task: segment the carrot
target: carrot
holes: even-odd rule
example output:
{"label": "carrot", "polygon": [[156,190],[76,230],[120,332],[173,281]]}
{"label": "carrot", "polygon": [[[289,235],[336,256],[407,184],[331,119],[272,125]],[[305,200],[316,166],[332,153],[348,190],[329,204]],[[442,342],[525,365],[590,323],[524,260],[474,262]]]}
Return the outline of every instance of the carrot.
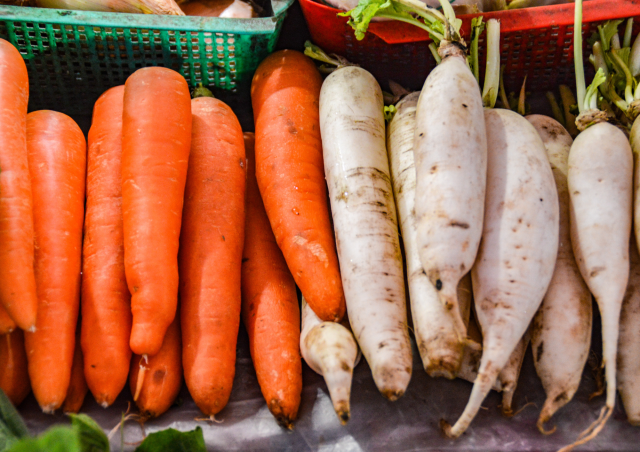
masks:
{"label": "carrot", "polygon": [[17,406],[24,400],[31,390],[27,367],[27,358],[24,343],[24,335],[22,330],[16,329],[12,333],[3,335],[0,339],[0,387],[5,393],[14,405]]}
{"label": "carrot", "polygon": [[15,330],[16,326],[15,322],[11,318],[5,309],[0,305],[0,335],[6,334],[10,333]]}
{"label": "carrot", "polygon": [[176,72],[162,67],[151,67],[138,70],[128,78],[125,84],[122,144],[122,201],[126,280],[131,294],[131,307],[133,316],[130,347],[135,354],[153,356],[160,350],[166,330],[176,314],[178,289],[178,264],[177,260],[184,193],[191,136],[191,99],[187,82]]}
{"label": "carrot", "polygon": [[[155,418],[166,412],[175,400],[180,390],[182,382],[182,374],[180,317],[177,313],[174,320],[167,329],[162,345],[158,353],[148,358],[138,355],[133,355],[131,364],[130,387],[132,393],[143,418]],[[141,381],[138,380],[141,375]]]}
{"label": "carrot", "polygon": [[300,52],[285,49],[271,55],[260,64],[253,78],[251,91],[256,133],[256,175],[264,205],[279,247],[296,282],[309,305],[323,321],[339,321],[345,313],[345,301],[328,205],[319,121],[319,97],[322,80],[312,61]]}
{"label": "carrot", "polygon": [[82,316],[81,339],[85,365],[84,371],[88,386],[98,403],[104,407],[112,404],[127,382],[131,357],[129,342],[131,330],[131,317],[130,296],[125,277],[122,208],[121,162],[122,148],[122,121],[124,86],[118,86],[107,91],[97,101],[94,108],[92,125],[88,137],[87,178],[87,197],[83,249],[82,298]]}
{"label": "carrot", "polygon": [[76,343],[74,353],[73,363],[70,382],[66,397],[63,406],[63,411],[66,413],[78,413],[82,407],[88,388],[84,373],[84,366],[83,353],[80,344],[80,331],[79,329],[76,338]]}
{"label": "carrot", "polygon": [[281,426],[291,429],[297,413],[301,398],[302,384],[302,367],[299,347],[300,335],[300,314],[294,280],[276,243],[261,199],[255,176],[254,145],[253,134],[246,133],[245,138],[245,146],[248,162],[247,175],[245,239],[242,263],[242,317],[249,336],[250,350],[260,387],[269,409]]}
{"label": "carrot", "polygon": [[79,304],[82,234],[84,214],[86,153],[85,139],[78,125],[66,115],[51,111],[36,111],[27,115],[27,138],[34,211],[35,272],[39,306],[35,332],[26,334],[25,339],[31,382],[34,394],[44,412],[50,413],[61,406],[65,398],[69,384],[73,360]]}
{"label": "carrot", "polygon": [[7,41],[0,39],[0,191],[1,195],[0,200],[0,303],[19,327],[25,330],[31,330],[35,327],[38,302],[34,272],[34,232],[32,199],[26,141],[26,122],[29,93],[28,75],[24,61],[17,49]]}
{"label": "carrot", "polygon": [[244,201],[246,178],[246,163],[242,130],[237,118],[231,109],[224,103],[211,97],[199,97],[192,100],[192,143],[187,178],[179,254],[180,290],[184,372],[186,384],[196,404],[204,414],[211,416],[219,412],[228,402],[235,373],[236,345],[240,321],[241,303],[241,265],[244,240]]}

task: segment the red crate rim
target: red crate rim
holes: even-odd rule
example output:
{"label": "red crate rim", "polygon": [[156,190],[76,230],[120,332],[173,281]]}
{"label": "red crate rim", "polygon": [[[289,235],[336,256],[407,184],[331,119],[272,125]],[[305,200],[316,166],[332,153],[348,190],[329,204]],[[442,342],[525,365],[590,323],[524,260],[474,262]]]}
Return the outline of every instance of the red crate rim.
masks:
{"label": "red crate rim", "polygon": [[[561,27],[572,26],[574,22],[574,2],[555,5],[458,16],[463,20],[462,33],[468,35],[471,19],[478,16],[483,16],[485,20],[493,18],[500,20],[501,24],[501,33],[506,33],[527,31],[555,26]],[[583,23],[597,22],[620,18],[640,16],[640,0],[591,0],[583,3]],[[372,22],[369,27],[369,31],[389,44],[399,44],[425,41],[429,40],[428,34],[423,30],[412,26],[398,27],[395,21],[382,21],[380,22]],[[298,0],[309,10],[316,10],[323,15],[332,14],[337,14],[342,11],[312,0]],[[347,23],[347,17],[336,17],[336,22]]]}

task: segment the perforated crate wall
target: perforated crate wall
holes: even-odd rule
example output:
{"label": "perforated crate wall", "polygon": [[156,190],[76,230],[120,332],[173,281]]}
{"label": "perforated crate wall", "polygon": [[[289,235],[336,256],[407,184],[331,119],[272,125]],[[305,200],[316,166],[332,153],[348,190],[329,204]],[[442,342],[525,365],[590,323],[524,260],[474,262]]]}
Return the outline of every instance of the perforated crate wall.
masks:
{"label": "perforated crate wall", "polygon": [[[328,51],[339,54],[369,70],[385,87],[390,79],[410,89],[420,89],[430,70],[436,65],[428,47],[429,42],[427,33],[411,25],[394,21],[370,23],[369,31],[361,42],[356,39],[352,28],[346,24],[347,18],[336,16],[337,10],[312,0],[299,0],[314,43]],[[505,65],[505,82],[510,89],[517,89],[527,75],[527,87],[532,90],[552,89],[563,83],[574,85],[573,52],[573,3],[548,6],[482,14],[485,19],[495,18],[501,21],[501,64]],[[640,0],[591,0],[583,4],[583,27],[586,39],[598,26],[606,20],[640,16]],[[477,15],[460,16],[463,21],[462,34],[468,36],[471,19]],[[484,68],[484,34],[479,45],[481,63]],[[585,54],[587,49],[585,38]]]}
{"label": "perforated crate wall", "polygon": [[249,19],[229,19],[86,12],[0,6],[0,36],[15,45],[25,58],[30,78],[30,109],[53,109],[70,114],[90,114],[95,100],[107,89],[124,83],[129,75],[139,68],[150,66],[162,66],[174,69],[184,75],[191,86],[199,84],[233,91],[247,86],[258,64],[274,49],[286,10],[294,0],[272,1],[273,17]]}

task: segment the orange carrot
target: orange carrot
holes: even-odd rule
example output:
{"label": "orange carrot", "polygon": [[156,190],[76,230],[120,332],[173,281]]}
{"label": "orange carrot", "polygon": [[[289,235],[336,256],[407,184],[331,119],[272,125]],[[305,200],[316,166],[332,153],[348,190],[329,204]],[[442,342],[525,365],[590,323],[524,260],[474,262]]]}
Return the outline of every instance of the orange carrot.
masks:
{"label": "orange carrot", "polygon": [[25,333],[25,340],[31,381],[33,392],[43,411],[49,413],[60,407],[65,399],[70,380],[73,360],[79,305],[82,236],[85,190],[86,146],[84,136],[76,123],[66,115],[51,111],[36,111],[27,115],[27,140],[34,208],[35,274],[39,306],[35,333]]}
{"label": "orange carrot", "polygon": [[25,350],[23,330],[17,329],[11,333],[0,336],[0,387],[5,393],[14,405],[17,406],[24,400],[31,390],[28,373],[27,359]]}
{"label": "orange carrot", "polygon": [[82,332],[81,337],[85,366],[84,371],[87,383],[97,402],[104,407],[111,405],[127,383],[131,354],[129,343],[131,331],[131,315],[130,296],[125,277],[122,207],[121,165],[122,145],[122,122],[124,86],[118,86],[107,91],[99,98],[94,107],[92,124],[88,137],[87,180],[87,197],[83,249],[82,297]]}
{"label": "orange carrot", "polygon": [[179,257],[181,314],[185,381],[196,404],[204,414],[211,416],[219,412],[228,402],[235,373],[236,347],[241,311],[241,265],[244,240],[246,164],[242,129],[233,111],[224,103],[210,97],[200,97],[192,100],[193,119],[191,149],[185,195]]}
{"label": "orange carrot", "polygon": [[17,49],[7,41],[0,39],[0,213],[0,303],[19,327],[25,330],[31,330],[35,327],[38,304],[34,271],[34,232],[32,194],[27,153],[26,134],[26,122],[29,93],[28,75],[24,61]]}
{"label": "orange carrot", "polygon": [[284,50],[272,54],[261,63],[254,76],[251,89],[256,135],[256,175],[267,214],[276,239],[296,282],[309,305],[323,321],[339,321],[345,313],[345,302],[328,205],[319,121],[319,96],[322,80],[313,62],[301,53],[293,50]]}
{"label": "orange carrot", "polygon": [[[139,355],[133,355],[131,364],[130,387],[132,393],[143,418],[153,418],[159,416],[168,410],[175,400],[180,390],[182,382],[182,374],[180,317],[177,313],[174,320],[170,325],[166,332],[162,346],[158,353],[146,359]],[[137,381],[141,374],[141,381]]]}
{"label": "orange carrot", "polygon": [[176,72],[162,67],[151,67],[138,70],[128,78],[125,85],[123,119],[122,152],[122,201],[126,280],[130,291],[133,320],[129,347],[135,354],[152,356],[159,351],[167,328],[176,314],[178,290],[178,252],[184,193],[191,136],[191,98],[186,80]]}
{"label": "orange carrot", "polygon": [[299,348],[300,334],[300,313],[294,281],[282,254],[275,241],[261,198],[255,177],[254,148],[253,134],[245,134],[245,145],[248,161],[247,176],[245,241],[244,245],[242,269],[242,317],[249,336],[251,354],[259,383],[264,397],[271,412],[281,426],[291,429],[300,404],[302,387],[302,368]]}
{"label": "orange carrot", "polygon": [[0,335],[8,334],[15,330],[16,326],[15,322],[11,318],[5,309],[0,305]]}
{"label": "orange carrot", "polygon": [[88,388],[84,373],[84,366],[83,355],[80,343],[79,333],[76,337],[76,341],[70,383],[63,406],[63,411],[66,413],[78,413],[82,407]]}

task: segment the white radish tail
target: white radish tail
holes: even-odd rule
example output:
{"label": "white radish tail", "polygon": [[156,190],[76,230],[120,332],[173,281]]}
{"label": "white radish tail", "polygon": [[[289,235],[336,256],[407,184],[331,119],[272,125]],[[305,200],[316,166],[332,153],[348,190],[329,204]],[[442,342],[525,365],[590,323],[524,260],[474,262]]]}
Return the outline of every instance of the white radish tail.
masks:
{"label": "white radish tail", "polygon": [[[454,378],[460,367],[465,343],[460,340],[456,327],[456,317],[441,302],[436,289],[424,272],[419,258],[416,238],[415,199],[416,177],[413,148],[414,134],[416,127],[416,109],[419,93],[415,91],[402,99],[396,106],[397,111],[387,128],[387,148],[389,156],[391,175],[405,252],[408,277],[409,296],[416,340],[425,370],[432,377]],[[470,278],[466,302],[459,300],[460,310],[466,310],[467,318],[470,305]]]}
{"label": "white radish tail", "polygon": [[541,115],[531,115],[526,117],[537,130],[545,146],[555,180],[558,193],[560,211],[559,248],[554,272],[549,288],[532,324],[531,333],[532,348],[536,370],[547,396],[538,420],[537,426],[542,433],[548,434],[554,432],[555,428],[550,431],[544,430],[544,424],[551,419],[555,412],[571,400],[578,388],[589,353],[592,333],[592,301],[591,294],[580,273],[571,247],[569,206],[570,202],[567,179],[569,153],[573,140],[567,130],[554,119]]}
{"label": "white radish tail", "polygon": [[[530,339],[527,331],[512,353],[507,363],[498,376],[493,385],[492,389],[498,392],[503,392],[502,411],[507,416],[512,416],[512,401],[517,385],[524,358]],[[482,355],[481,348],[468,345],[465,349],[462,363],[457,377],[473,383],[477,377]],[[469,344],[482,343],[482,335],[474,315],[470,317],[467,326],[469,340]],[[465,281],[466,277],[460,282]]]}
{"label": "white radish tail", "polygon": [[415,213],[417,220],[417,242],[421,263],[427,276],[438,291],[442,303],[454,315],[459,344],[463,343],[466,338],[465,324],[459,313],[457,295],[458,282],[470,269],[475,261],[482,232],[487,165],[487,143],[481,94],[478,84],[468,66],[464,55],[453,52],[432,71],[426,80],[417,105],[414,150],[417,182],[415,200]]}
{"label": "white radish tail", "polygon": [[613,411],[616,394],[616,360],[621,306],[627,285],[629,273],[629,243],[632,219],[633,159],[630,144],[625,134],[616,127],[606,122],[600,122],[588,128],[577,136],[570,150],[568,170],[568,182],[571,204],[571,237],[574,254],[583,278],[597,301],[602,320],[603,356],[607,391],[606,404],[597,420],[571,445],[563,450],[569,450],[594,438],[602,429]]}
{"label": "white radish tail", "polygon": [[628,285],[622,307],[619,333],[617,365],[617,382],[623,405],[629,422],[633,425],[640,425],[640,260],[635,237],[630,240],[630,273]]}
{"label": "white radish tail", "polygon": [[462,415],[453,427],[444,426],[446,433],[455,438],[465,431],[477,413],[483,401],[527,329],[544,296],[552,276],[558,245],[559,214],[558,199],[552,174],[543,143],[532,125],[521,116],[509,110],[485,110],[488,148],[487,183],[484,225],[481,244],[476,262],[472,270],[474,300],[477,316],[483,335],[483,350],[479,371],[468,403]]}
{"label": "white radish tail", "polygon": [[358,349],[355,339],[350,331],[344,326],[338,323],[330,322],[324,322],[319,319],[303,298],[302,303],[302,321],[300,343],[302,357],[312,370],[324,377],[336,413],[342,424],[346,424],[350,417],[350,396],[353,372],[358,355]]}
{"label": "white radish tail", "polygon": [[335,71],[324,81],[320,96],[320,121],[326,177],[328,185],[342,279],[351,326],[362,351],[371,368],[374,380],[381,393],[391,401],[403,395],[410,380],[412,368],[411,348],[408,333],[403,269],[394,202],[385,143],[385,132],[382,91],[373,76],[362,68],[345,67]]}
{"label": "white radish tail", "polygon": [[515,393],[524,359],[527,350],[530,342],[530,338],[529,329],[518,343],[516,347],[513,351],[507,363],[498,376],[498,380],[502,389],[502,413],[506,416],[510,417],[514,415],[512,408],[513,397]]}

